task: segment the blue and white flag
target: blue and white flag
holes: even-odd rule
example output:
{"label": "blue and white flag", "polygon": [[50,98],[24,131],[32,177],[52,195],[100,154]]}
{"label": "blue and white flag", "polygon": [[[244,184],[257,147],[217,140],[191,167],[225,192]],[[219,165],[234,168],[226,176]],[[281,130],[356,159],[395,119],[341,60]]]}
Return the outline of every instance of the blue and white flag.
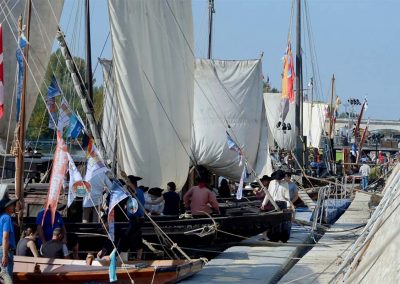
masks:
{"label": "blue and white flag", "polygon": [[54,76],[53,76],[50,84],[48,88],[47,107],[49,111],[50,115],[49,122],[49,128],[54,130],[56,128],[55,124],[57,119],[56,110],[56,97],[62,94],[56,80]]}
{"label": "blue and white flag", "polygon": [[64,98],[63,98],[60,105],[59,110],[57,126],[57,130],[63,133],[64,129],[65,126],[69,125],[70,118],[71,114],[71,111],[68,103],[66,99]]}
{"label": "blue and white flag", "polygon": [[114,212],[114,208],[123,200],[128,197],[128,195],[119,183],[113,182],[112,187],[110,191],[110,198],[109,207],[108,218],[109,232],[109,236],[110,240],[114,242],[115,236],[115,222],[114,217],[115,219]]}
{"label": "blue and white flag", "polygon": [[243,193],[243,189],[244,179],[246,178],[247,174],[246,166],[244,166],[243,169],[239,185],[238,189],[236,193],[236,199],[238,200],[242,199]]}
{"label": "blue and white flag", "polygon": [[69,138],[73,138],[73,139],[77,138],[82,131],[84,127],[83,128],[83,124],[80,120],[78,116],[74,113],[72,113],[69,120],[69,125],[67,133],[67,137]]}
{"label": "blue and white flag", "polygon": [[242,164],[242,152],[240,148],[234,141],[231,137],[228,132],[226,132],[227,138],[227,145],[229,149],[238,153],[239,162],[239,166],[243,165]]}
{"label": "blue and white flag", "polygon": [[[69,187],[68,196],[67,207],[69,208],[72,203],[77,195],[78,188],[82,185],[85,191],[85,187],[87,185],[83,183],[83,179],[81,174],[77,168],[70,154],[68,153],[69,166],[68,171],[69,169]],[[78,194],[81,198],[82,196]]]}
{"label": "blue and white flag", "polygon": [[22,90],[23,86],[24,68],[24,49],[27,44],[27,41],[23,33],[22,33],[19,39],[19,46],[16,51],[17,67],[17,88],[16,97],[17,95],[16,102],[16,108],[17,106],[16,113],[16,118],[17,122],[19,121],[20,107]]}
{"label": "blue and white flag", "polygon": [[116,262],[117,264],[116,256],[117,252],[115,248],[114,248],[109,257],[110,257],[109,274],[109,279],[110,283],[118,281],[117,280],[117,275]]}
{"label": "blue and white flag", "polygon": [[353,143],[351,148],[351,152],[353,156],[357,156],[358,151],[357,147],[355,143]]}

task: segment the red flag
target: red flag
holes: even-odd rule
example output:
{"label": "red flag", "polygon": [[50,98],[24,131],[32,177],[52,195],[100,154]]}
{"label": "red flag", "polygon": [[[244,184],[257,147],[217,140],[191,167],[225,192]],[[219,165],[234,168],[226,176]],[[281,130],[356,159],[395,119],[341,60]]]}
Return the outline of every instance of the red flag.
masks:
{"label": "red flag", "polygon": [[3,74],[3,43],[2,30],[2,26],[0,23],[0,119],[3,117],[4,113],[4,93]]}
{"label": "red flag", "polygon": [[289,100],[290,103],[294,103],[295,99],[294,89],[295,75],[294,68],[293,59],[290,42],[289,41],[287,48],[284,58],[284,62],[282,80],[282,98],[286,99],[290,99]]}
{"label": "red flag", "polygon": [[69,159],[68,161],[68,156],[67,147],[62,137],[61,132],[57,131],[57,144],[53,164],[50,181],[49,189],[43,214],[42,225],[48,209],[50,208],[51,212],[51,216],[52,224],[54,223],[55,215],[56,210],[64,178],[68,165]]}

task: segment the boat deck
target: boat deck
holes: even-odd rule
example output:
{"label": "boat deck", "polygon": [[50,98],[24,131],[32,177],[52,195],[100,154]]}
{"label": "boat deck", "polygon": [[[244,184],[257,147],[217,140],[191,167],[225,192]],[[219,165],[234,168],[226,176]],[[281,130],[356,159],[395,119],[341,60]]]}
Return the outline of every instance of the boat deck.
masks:
{"label": "boat deck", "polygon": [[[232,247],[226,250],[217,257],[206,264],[201,272],[181,283],[263,283],[272,283],[277,281],[282,275],[283,268],[291,265],[290,263],[297,259],[304,251],[308,246],[298,247],[294,244],[301,243],[309,243],[311,236],[308,229],[294,224],[293,223],[291,237],[287,245],[280,243],[274,245],[268,242],[258,240],[263,236],[258,235],[241,242],[240,245]],[[311,216],[311,211],[305,212],[298,212],[295,219],[309,220]]]}
{"label": "boat deck", "polygon": [[315,247],[304,256],[278,283],[328,283],[336,272],[342,260],[345,256],[345,252],[348,250],[359,235],[370,216],[370,212],[368,206],[368,202],[371,196],[357,191],[355,198],[350,206],[334,225],[328,230],[320,240],[318,244],[327,245]]}

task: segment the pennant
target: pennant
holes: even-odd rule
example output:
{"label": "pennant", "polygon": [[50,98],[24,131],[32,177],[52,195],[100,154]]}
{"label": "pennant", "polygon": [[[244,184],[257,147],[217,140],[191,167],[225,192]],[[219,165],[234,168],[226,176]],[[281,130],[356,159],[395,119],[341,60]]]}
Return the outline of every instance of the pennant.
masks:
{"label": "pennant", "polygon": [[242,152],[240,148],[234,141],[231,137],[228,132],[226,132],[227,138],[227,145],[229,149],[238,153],[239,162],[239,166],[243,165],[242,164],[243,157]]}
{"label": "pennant", "polygon": [[44,218],[48,209],[52,210],[51,211],[51,218],[52,224],[54,223],[55,215],[56,210],[64,178],[67,169],[68,163],[68,156],[67,147],[64,141],[60,132],[57,132],[57,144],[53,164],[50,180],[50,183],[46,201],[44,208],[44,213],[42,223],[43,225]]}
{"label": "pennant", "polygon": [[16,112],[16,118],[17,122],[19,121],[20,105],[23,84],[24,70],[24,49],[27,44],[27,41],[23,33],[22,33],[19,39],[19,47],[18,47],[16,52],[17,66],[18,71],[17,72],[17,91],[16,93],[17,97],[16,104],[17,109]]}
{"label": "pennant", "polygon": [[69,167],[68,169],[70,178],[69,183],[68,200],[67,205],[68,209],[76,197],[85,197],[87,192],[90,192],[91,187],[89,183],[84,181],[72,158],[70,154],[68,152]]}
{"label": "pennant", "polygon": [[3,61],[3,41],[2,30],[2,26],[0,23],[0,120],[4,115],[4,84],[3,79],[4,81]]}
{"label": "pennant", "polygon": [[67,133],[67,137],[69,138],[73,138],[73,139],[77,138],[82,131],[84,127],[83,128],[83,124],[75,113],[72,113],[70,117],[68,130]]}
{"label": "pennant", "polygon": [[66,99],[64,97],[61,102],[60,108],[59,111],[57,127],[57,130],[63,133],[65,126],[69,125],[71,113],[69,105]]}
{"label": "pennant", "polygon": [[117,252],[115,248],[114,248],[109,257],[110,257],[109,274],[109,279],[110,283],[115,282],[117,281],[116,264],[117,263],[116,258],[116,254]]}
{"label": "pennant", "polygon": [[237,200],[241,200],[243,195],[243,189],[244,179],[245,179],[247,175],[246,166],[244,166],[243,169],[238,189],[236,193],[236,198]]}
{"label": "pennant", "polygon": [[110,192],[110,196],[109,209],[108,216],[109,236],[110,240],[114,242],[115,238],[115,218],[114,213],[115,213],[114,209],[117,204],[129,196],[127,194],[121,185],[115,182],[114,181],[111,189]]}
{"label": "pennant", "polygon": [[51,81],[51,82],[48,88],[48,90],[47,95],[48,93],[46,104],[47,102],[47,107],[49,111],[50,115],[49,122],[49,128],[54,130],[56,128],[55,125],[57,117],[56,114],[56,97],[62,94],[61,93],[61,92],[55,77],[53,75]]}
{"label": "pennant", "polygon": [[290,41],[288,44],[283,60],[283,64],[282,85],[282,99],[288,99],[290,103],[294,103],[295,100],[294,87],[295,76],[293,60]]}

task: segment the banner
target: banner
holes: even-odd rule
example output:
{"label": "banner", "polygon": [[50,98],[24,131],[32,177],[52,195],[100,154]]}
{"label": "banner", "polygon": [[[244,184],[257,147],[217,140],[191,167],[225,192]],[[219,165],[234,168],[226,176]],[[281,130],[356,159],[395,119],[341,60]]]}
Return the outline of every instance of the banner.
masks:
{"label": "banner", "polygon": [[49,123],[49,128],[54,130],[56,128],[55,125],[57,117],[56,114],[56,97],[62,94],[56,80],[54,76],[53,76],[50,84],[48,88],[47,106],[50,114]]}
{"label": "banner", "polygon": [[294,69],[293,59],[290,42],[288,42],[288,44],[285,55],[283,59],[283,63],[282,86],[282,99],[288,99],[290,103],[294,103],[295,100],[294,89],[295,74]]}
{"label": "banner", "polygon": [[84,127],[83,128],[83,124],[80,120],[78,116],[74,113],[72,113],[70,117],[68,130],[67,133],[67,137],[69,138],[73,138],[73,139],[77,138],[82,131]]}
{"label": "banner", "polygon": [[65,126],[69,125],[69,124],[71,113],[68,102],[67,101],[65,98],[63,98],[60,106],[58,120],[57,126],[57,130],[61,132],[62,135]]}
{"label": "banner", "polygon": [[109,209],[108,216],[109,236],[110,240],[114,242],[115,236],[115,225],[114,220],[115,222],[114,213],[114,209],[117,204],[129,196],[126,193],[122,187],[122,186],[115,182],[114,181],[111,189],[110,192],[110,196]]}
{"label": "banner", "polygon": [[55,215],[59,198],[68,164],[68,156],[67,147],[64,141],[60,132],[57,132],[57,144],[53,164],[50,181],[49,189],[46,202],[44,208],[44,212],[42,222],[43,225],[44,218],[46,215],[48,209],[52,210],[51,211],[51,216],[52,224],[54,223]]}
{"label": "banner", "polygon": [[17,74],[17,89],[16,96],[17,94],[16,106],[17,110],[16,111],[16,117],[17,123],[19,119],[20,105],[22,90],[23,81],[24,73],[24,49],[27,44],[27,41],[23,33],[22,33],[19,39],[19,47],[18,47],[16,52],[17,66],[18,71]]}
{"label": "banner", "polygon": [[243,193],[243,189],[244,179],[246,178],[247,174],[246,170],[246,166],[244,166],[243,169],[239,185],[238,189],[236,193],[236,199],[238,200],[242,199]]}
{"label": "banner", "polygon": [[3,41],[2,30],[2,26],[0,23],[0,119],[3,117],[4,113],[4,84],[3,79],[4,81],[3,66]]}
{"label": "banner", "polygon": [[90,192],[91,187],[89,183],[84,181],[72,158],[70,154],[68,152],[69,168],[69,183],[68,200],[67,207],[71,207],[70,206],[76,197],[85,197],[88,192]]}

